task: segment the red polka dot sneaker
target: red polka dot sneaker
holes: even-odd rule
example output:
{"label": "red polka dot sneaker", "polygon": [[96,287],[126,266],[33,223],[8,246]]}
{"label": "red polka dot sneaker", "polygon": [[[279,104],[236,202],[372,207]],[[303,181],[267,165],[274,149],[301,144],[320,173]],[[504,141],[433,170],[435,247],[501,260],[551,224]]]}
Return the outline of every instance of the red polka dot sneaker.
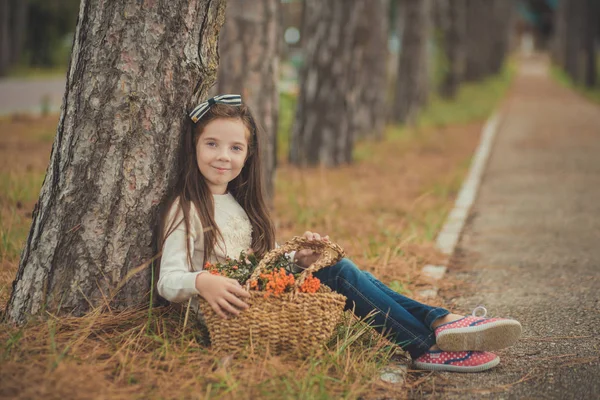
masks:
{"label": "red polka dot sneaker", "polygon": [[[473,316],[468,316],[452,322],[441,325],[435,329],[436,343],[440,349],[447,351],[485,351],[496,350],[508,347],[512,345],[517,341],[521,334],[522,328],[520,323],[516,320],[499,318],[484,318],[487,311],[484,307],[477,307],[473,312]],[[483,316],[476,316],[476,312],[480,309],[484,311]]]}
{"label": "red polka dot sneaker", "polygon": [[458,372],[481,372],[493,368],[499,364],[500,358],[495,354],[488,352],[469,351],[455,352],[450,352],[438,350],[431,350],[426,353],[415,360],[414,363],[415,368],[424,370]]}

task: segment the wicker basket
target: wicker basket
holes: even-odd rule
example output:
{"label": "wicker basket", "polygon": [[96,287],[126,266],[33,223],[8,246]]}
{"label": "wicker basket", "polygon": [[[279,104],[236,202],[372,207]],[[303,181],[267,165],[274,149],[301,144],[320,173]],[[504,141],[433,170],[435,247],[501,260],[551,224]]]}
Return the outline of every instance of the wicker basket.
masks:
{"label": "wicker basket", "polygon": [[267,253],[257,267],[248,281],[258,278],[262,270],[268,265],[284,254],[294,250],[312,249],[321,253],[320,259],[302,272],[291,292],[265,298],[265,292],[250,290],[251,297],[244,300],[251,306],[237,316],[224,319],[218,316],[204,299],[200,298],[200,309],[205,319],[213,347],[219,351],[232,352],[250,348],[259,352],[268,351],[272,354],[290,353],[304,355],[324,344],[330,338],[335,327],[341,318],[346,300],[345,296],[334,292],[323,283],[317,293],[301,293],[298,289],[310,273],[334,264],[344,256],[344,252],[338,245],[323,241],[310,241],[300,237],[295,237],[282,246]]}

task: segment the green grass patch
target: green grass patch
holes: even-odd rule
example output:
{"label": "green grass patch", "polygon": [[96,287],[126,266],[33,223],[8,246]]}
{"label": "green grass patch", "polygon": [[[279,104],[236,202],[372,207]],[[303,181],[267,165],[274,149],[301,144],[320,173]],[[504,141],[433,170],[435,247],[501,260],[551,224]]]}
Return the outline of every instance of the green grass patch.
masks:
{"label": "green grass patch", "polygon": [[0,261],[14,261],[18,259],[26,239],[29,229],[30,219],[23,216],[15,212],[7,215],[4,212],[0,214]]}
{"label": "green grass patch", "polygon": [[23,208],[37,200],[44,177],[44,173],[28,172],[19,174],[0,172],[0,205],[1,209],[0,216],[0,261],[6,260],[13,261],[18,258],[26,238],[29,231],[30,219],[27,214],[29,210]]}
{"label": "green grass patch", "polygon": [[37,200],[45,174],[37,172],[26,172],[17,174],[10,172],[0,172],[0,193],[2,193],[2,199],[7,201],[13,205],[19,203],[28,203]]}
{"label": "green grass patch", "polygon": [[595,88],[588,88],[583,85],[576,83],[564,70],[559,67],[555,65],[551,66],[550,73],[553,79],[562,85],[568,88],[575,90],[583,95],[587,98],[595,102],[600,103],[600,56],[598,62],[598,82],[599,82]]}
{"label": "green grass patch", "polygon": [[279,99],[280,103],[279,106],[279,110],[277,146],[278,146],[277,153],[278,160],[285,160],[288,158],[293,124],[294,120],[297,101],[297,96],[291,94],[281,93]]}
{"label": "green grass patch", "polygon": [[514,63],[508,62],[500,73],[480,82],[465,83],[460,86],[456,98],[451,100],[444,99],[440,96],[435,94],[431,97],[429,103],[418,116],[417,125],[421,127],[435,126],[436,127],[445,126],[453,124],[463,124],[486,119],[494,110],[505,94],[515,74],[516,70]]}

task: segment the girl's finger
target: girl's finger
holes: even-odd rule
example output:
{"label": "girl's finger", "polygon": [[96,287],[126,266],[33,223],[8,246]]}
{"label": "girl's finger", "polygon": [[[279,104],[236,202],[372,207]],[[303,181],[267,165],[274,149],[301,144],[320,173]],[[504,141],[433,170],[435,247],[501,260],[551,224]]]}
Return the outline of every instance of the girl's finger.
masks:
{"label": "girl's finger", "polygon": [[321,238],[320,234],[316,233],[314,233],[313,240],[321,240]]}
{"label": "girl's finger", "polygon": [[249,298],[251,294],[240,286],[234,286],[230,288],[229,292],[236,296],[240,297]]}
{"label": "girl's finger", "polygon": [[212,309],[214,310],[216,314],[220,316],[221,318],[228,319],[227,315],[224,313],[216,302],[212,302],[214,303],[208,303],[210,304]]}
{"label": "girl's finger", "polygon": [[329,241],[329,236],[327,235],[323,237],[324,242],[325,241]]}
{"label": "girl's finger", "polygon": [[226,311],[232,314],[237,316],[239,314],[239,310],[231,305],[225,298],[221,298],[218,303],[221,308]]}
{"label": "girl's finger", "polygon": [[309,231],[305,231],[303,235],[306,239],[311,240],[313,236],[313,233]]}
{"label": "girl's finger", "polygon": [[227,278],[229,282],[230,283],[235,284],[233,285],[240,286],[241,288],[241,284],[236,280],[232,278]]}
{"label": "girl's finger", "polygon": [[249,305],[234,295],[233,294],[229,294],[224,298],[232,305],[236,307],[243,310],[249,308]]}

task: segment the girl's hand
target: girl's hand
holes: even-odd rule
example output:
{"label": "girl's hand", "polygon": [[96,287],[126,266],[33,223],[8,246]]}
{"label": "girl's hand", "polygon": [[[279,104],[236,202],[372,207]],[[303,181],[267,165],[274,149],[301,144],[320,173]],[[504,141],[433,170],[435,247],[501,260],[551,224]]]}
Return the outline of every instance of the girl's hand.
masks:
{"label": "girl's hand", "polygon": [[229,278],[208,273],[202,273],[197,275],[195,284],[196,288],[200,294],[209,304],[216,313],[223,318],[228,319],[226,312],[238,316],[241,310],[248,309],[249,305],[239,298],[249,298],[250,294],[245,290],[241,286],[236,280]]}
{"label": "girl's hand", "polygon": [[327,235],[323,237],[318,233],[309,231],[306,231],[302,236],[307,239],[310,240],[320,240],[329,241],[329,236]]}
{"label": "girl's hand", "polygon": [[[309,249],[303,249],[296,252],[295,257],[295,263],[301,267],[305,269],[318,260],[321,254]],[[308,231],[303,234],[303,237],[309,240],[317,240],[329,241],[329,237],[327,235],[322,238],[320,234]]]}

